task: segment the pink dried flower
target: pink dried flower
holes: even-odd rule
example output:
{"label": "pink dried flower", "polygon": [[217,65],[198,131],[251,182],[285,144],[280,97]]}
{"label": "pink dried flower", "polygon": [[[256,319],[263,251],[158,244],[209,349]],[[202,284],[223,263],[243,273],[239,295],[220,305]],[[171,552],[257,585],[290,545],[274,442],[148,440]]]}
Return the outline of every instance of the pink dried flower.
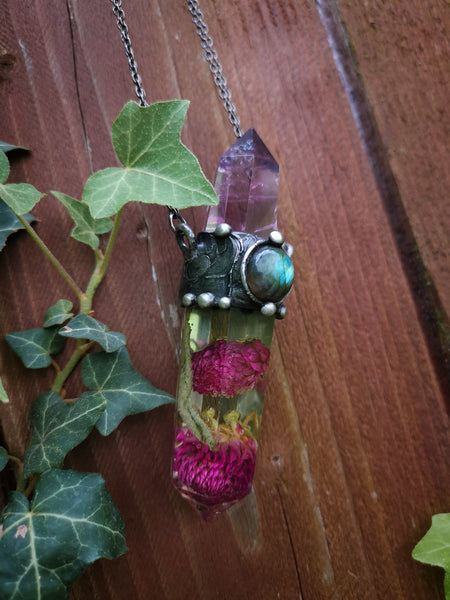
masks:
{"label": "pink dried flower", "polygon": [[192,499],[204,505],[213,505],[233,502],[239,500],[248,494],[251,488],[255,466],[256,456],[256,443],[254,439],[245,433],[242,427],[237,431],[236,436],[224,441],[220,441],[216,449],[211,450],[208,444],[201,442],[187,427],[177,428],[174,455],[174,476],[177,486]]}
{"label": "pink dried flower", "polygon": [[231,396],[242,393],[247,390],[255,388],[264,376],[269,365],[270,351],[260,340],[256,340],[243,342],[220,340],[193,354],[192,358],[193,390],[201,394],[219,396]]}

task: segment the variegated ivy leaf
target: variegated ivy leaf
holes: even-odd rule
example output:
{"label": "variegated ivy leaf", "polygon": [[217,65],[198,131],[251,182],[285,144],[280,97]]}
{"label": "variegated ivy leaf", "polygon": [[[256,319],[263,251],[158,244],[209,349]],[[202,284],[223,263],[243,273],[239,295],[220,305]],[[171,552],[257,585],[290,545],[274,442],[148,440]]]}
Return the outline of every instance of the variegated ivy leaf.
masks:
{"label": "variegated ivy leaf", "polygon": [[39,201],[45,195],[37,190],[32,185],[24,183],[14,184],[5,184],[10,172],[9,162],[5,152],[16,149],[27,149],[0,142],[0,197],[4,202],[15,214],[24,215],[30,211]]}
{"label": "variegated ivy leaf", "polygon": [[5,467],[8,461],[8,454],[7,450],[3,447],[0,446],[0,471],[2,471]]}
{"label": "variegated ivy leaf", "polygon": [[17,215],[23,215],[31,211],[36,204],[46,195],[40,192],[31,185],[26,183],[10,184],[6,184],[0,184],[0,197]]}
{"label": "variegated ivy leaf", "polygon": [[21,332],[14,332],[6,335],[5,338],[8,343],[19,356],[26,367],[34,369],[48,367],[51,363],[51,356],[60,352],[63,348],[65,344],[65,338],[59,335],[58,331],[59,327],[53,327],[45,329],[33,329]]}
{"label": "variegated ivy leaf", "polygon": [[441,567],[445,570],[444,585],[445,596],[446,600],[450,600],[450,512],[432,515],[432,525],[425,535],[417,544],[413,550],[412,557],[416,560],[427,564]]}
{"label": "variegated ivy leaf", "polygon": [[120,333],[110,331],[106,325],[89,316],[84,314],[80,314],[73,318],[65,327],[60,330],[60,335],[66,337],[91,340],[100,344],[106,352],[112,352],[117,350],[126,344],[126,336]]}
{"label": "variegated ivy leaf", "polygon": [[95,251],[99,245],[99,239],[97,234],[103,234],[109,232],[113,225],[112,219],[106,218],[94,219],[91,215],[87,205],[65,194],[54,191],[51,193],[64,205],[75,224],[70,236],[80,242],[88,245]]}
{"label": "variegated ivy leaf", "polygon": [[106,407],[106,401],[99,397],[88,400],[82,397],[69,404],[65,403],[57,393],[49,391],[40,395],[32,404],[29,417],[33,432],[30,447],[26,450],[24,460],[24,476],[28,477],[36,473],[42,473],[49,469],[61,467],[67,453],[82,442],[89,434],[102,413]]}
{"label": "variegated ivy leaf", "polygon": [[450,572],[450,513],[440,513],[432,516],[432,525],[423,538],[418,542],[413,551],[413,558],[421,562],[441,567]]}
{"label": "variegated ivy leaf", "polygon": [[4,142],[0,141],[0,151],[5,153],[14,150],[20,150],[29,151],[29,149],[21,146],[14,145]]}
{"label": "variegated ivy leaf", "polygon": [[52,306],[47,310],[44,316],[43,325],[44,328],[48,328],[56,325],[60,325],[72,317],[73,317],[73,313],[69,312],[72,309],[73,305],[71,301],[64,299],[60,299]]}
{"label": "variegated ivy leaf", "polygon": [[107,354],[103,352],[88,355],[83,359],[82,368],[82,375],[83,381],[87,387],[94,391],[82,394],[92,400],[99,397],[106,400],[107,406],[105,411],[97,422],[96,427],[102,435],[109,435],[126,416],[150,410],[167,403],[172,403],[176,400],[169,394],[155,388],[141,375],[133,367],[126,348],[122,348],[115,352]]}
{"label": "variegated ivy leaf", "polygon": [[40,476],[36,484],[31,504],[25,496],[17,492],[13,492],[9,503],[2,514],[3,533],[0,539],[0,598],[7,600],[67,600],[73,581],[81,575],[87,565],[102,557],[113,559],[125,552],[124,523],[107,490],[101,475],[64,470],[50,470]]}
{"label": "variegated ivy leaf", "polygon": [[128,102],[123,108],[112,127],[112,140],[117,155],[124,168],[109,168],[93,174],[88,180],[83,193],[83,200],[88,206],[94,218],[113,216],[126,202],[135,201],[173,206],[179,209],[191,206],[218,204],[218,199],[213,187],[206,179],[196,158],[180,141],[180,135],[189,102],[183,100],[160,102],[142,108],[135,102]]}
{"label": "variegated ivy leaf", "polygon": [[4,151],[0,151],[0,182],[1,184],[5,183],[8,177],[10,172],[10,168],[9,161]]}
{"label": "variegated ivy leaf", "polygon": [[2,382],[0,378],[0,402],[4,403],[8,403],[9,401],[6,391]]}
{"label": "variegated ivy leaf", "polygon": [[[0,199],[0,249],[1,251],[4,247],[8,236],[17,231],[24,228],[24,227],[12,210]],[[28,213],[23,215],[27,222],[30,223],[35,219],[32,214]]]}
{"label": "variegated ivy leaf", "polygon": [[[16,147],[0,142],[0,251],[4,247],[7,237],[12,233],[24,227],[17,217],[15,213],[5,201],[1,199],[2,195],[1,189],[7,195],[11,193],[11,189],[9,185],[3,185],[9,176],[10,168],[8,159],[3,148],[8,150],[16,148]],[[26,214],[21,213],[29,224],[31,222],[35,219],[31,214],[27,214],[27,211],[22,211]],[[12,188],[13,191],[18,189]]]}

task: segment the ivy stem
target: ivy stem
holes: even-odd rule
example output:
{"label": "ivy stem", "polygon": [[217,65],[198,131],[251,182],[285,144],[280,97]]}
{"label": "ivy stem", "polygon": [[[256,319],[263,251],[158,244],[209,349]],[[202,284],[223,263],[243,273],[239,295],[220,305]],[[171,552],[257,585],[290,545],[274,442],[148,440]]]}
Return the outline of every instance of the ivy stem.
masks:
{"label": "ivy stem", "polygon": [[8,460],[15,463],[19,467],[20,471],[23,467],[23,461],[19,458],[13,455],[8,454]]}
{"label": "ivy stem", "polygon": [[21,223],[44,254],[75,293],[80,301],[82,300],[83,293],[77,284],[59,261],[39,236],[22,215],[16,214],[17,217]]}
{"label": "ivy stem", "polygon": [[56,377],[53,384],[51,390],[57,393],[60,393],[65,382],[75,367],[81,359],[91,347],[95,342],[92,341],[87,343],[83,340],[78,340],[76,349],[71,356],[65,366]]}
{"label": "ivy stem", "polygon": [[99,251],[96,252],[96,264],[93,272],[87,286],[86,291],[83,295],[80,304],[80,313],[87,314],[90,312],[95,292],[105,275],[109,262],[118,231],[119,226],[123,209],[123,207],[121,207],[116,216],[104,255]]}
{"label": "ivy stem", "polygon": [[[80,299],[80,314],[87,314],[91,311],[93,299],[95,292],[105,275],[106,271],[112,252],[118,230],[123,207],[117,213],[111,233],[109,237],[106,250],[104,254],[98,249],[95,253],[95,266],[89,281],[85,293],[81,292]],[[52,388],[53,392],[60,393],[65,382],[81,359],[95,342],[87,342],[84,340],[78,340],[76,348],[64,367],[56,376]]]}
{"label": "ivy stem", "polygon": [[23,469],[21,469],[18,474],[17,480],[16,491],[23,493],[26,487],[27,479],[24,475],[23,473]]}
{"label": "ivy stem", "polygon": [[61,369],[58,364],[54,359],[52,359],[51,363],[55,370],[58,375],[61,371]]}
{"label": "ivy stem", "polygon": [[104,257],[101,273],[102,279],[105,274],[111,255],[117,234],[123,210],[123,205],[119,210],[114,221],[113,229],[112,230],[108,242]]}
{"label": "ivy stem", "polygon": [[16,490],[22,493],[25,489],[27,481],[23,474],[23,461],[19,458],[13,455],[8,454],[8,461],[14,463],[17,467],[17,477]]}
{"label": "ivy stem", "polygon": [[29,498],[39,477],[38,475],[34,475],[32,476],[31,476],[26,487],[23,492],[23,495],[27,498]]}

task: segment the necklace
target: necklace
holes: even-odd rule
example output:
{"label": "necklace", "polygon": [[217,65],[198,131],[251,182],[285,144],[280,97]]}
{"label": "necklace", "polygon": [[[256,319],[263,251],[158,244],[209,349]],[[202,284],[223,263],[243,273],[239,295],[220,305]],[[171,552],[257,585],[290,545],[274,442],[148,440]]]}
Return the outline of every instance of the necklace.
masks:
{"label": "necklace", "polygon": [[[186,311],[181,352],[181,363],[177,397],[177,416],[172,471],[174,485],[195,507],[205,519],[211,518],[246,496],[251,491],[260,429],[266,379],[275,318],[283,319],[287,311],[282,303],[293,285],[292,250],[276,227],[278,184],[278,165],[253,128],[244,133],[220,62],[198,1],[186,0],[217,89],[237,139],[220,160],[215,182],[220,204],[209,209],[206,228],[196,236],[177,209],[168,206],[170,227],[185,258],[179,294]],[[146,95],[137,68],[121,0],[111,0],[127,58],[136,95],[141,106],[147,106]]]}

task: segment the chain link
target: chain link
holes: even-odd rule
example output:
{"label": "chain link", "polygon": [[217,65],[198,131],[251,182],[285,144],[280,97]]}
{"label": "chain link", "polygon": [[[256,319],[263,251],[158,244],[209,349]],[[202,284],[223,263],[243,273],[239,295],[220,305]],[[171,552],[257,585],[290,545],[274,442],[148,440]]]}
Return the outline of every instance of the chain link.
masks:
{"label": "chain link", "polygon": [[146,94],[142,84],[141,78],[138,72],[137,65],[135,60],[127,25],[125,21],[125,14],[122,7],[122,0],[111,0],[113,7],[113,12],[116,18],[117,27],[118,27],[124,47],[130,70],[133,83],[135,87],[135,92],[141,106],[147,106],[146,98]]}
{"label": "chain link", "polygon": [[231,92],[227,85],[227,81],[223,73],[223,67],[218,59],[218,55],[213,46],[213,41],[211,37],[202,12],[199,6],[198,0],[187,0],[187,5],[192,17],[192,20],[196,28],[197,33],[201,40],[201,46],[204,50],[205,54],[205,58],[213,75],[215,84],[218,89],[220,97],[223,101],[224,106],[237,138],[241,137],[243,134],[240,124],[240,120],[237,114],[235,106],[231,100]]}

